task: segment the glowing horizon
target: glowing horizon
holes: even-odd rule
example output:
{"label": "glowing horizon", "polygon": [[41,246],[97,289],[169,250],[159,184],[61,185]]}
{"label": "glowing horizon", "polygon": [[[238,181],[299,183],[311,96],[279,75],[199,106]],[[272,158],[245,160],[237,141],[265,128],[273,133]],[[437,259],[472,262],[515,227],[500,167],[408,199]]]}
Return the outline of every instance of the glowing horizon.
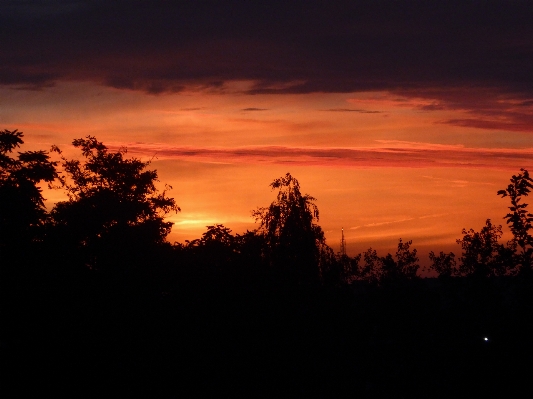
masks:
{"label": "glowing horizon", "polygon": [[[238,234],[256,227],[250,215],[252,209],[270,204],[274,195],[268,187],[272,180],[289,172],[299,180],[303,190],[316,198],[328,244],[338,251],[342,226],[345,230],[348,252],[352,256],[371,246],[382,252],[394,252],[399,238],[412,241],[423,259],[429,250],[458,250],[455,242],[464,227],[479,230],[487,218],[500,225],[509,205],[496,195],[521,168],[533,168],[533,41],[533,9],[526,3],[492,2],[489,12],[476,3],[458,1],[427,5],[389,1],[375,3],[340,0],[329,4],[269,3],[202,4],[154,0],[135,7],[126,2],[34,0],[0,4],[3,37],[0,68],[0,128],[25,132],[25,150],[41,150],[57,144],[68,158],[79,156],[70,144],[73,139],[92,135],[112,149],[127,146],[129,154],[148,162],[159,174],[161,184],[168,183],[182,213],[168,216],[175,224],[169,242],[198,238],[209,224],[222,223]],[[59,191],[45,191],[48,207],[65,196]]]}
{"label": "glowing horizon", "polygon": [[[22,130],[25,134],[25,149],[47,149],[53,144],[59,145],[68,157],[80,157],[69,143],[75,138],[93,134],[113,151],[126,146],[129,156],[151,161],[150,168],[158,170],[161,184],[169,184],[175,188],[169,192],[182,208],[182,212],[168,217],[175,224],[168,240],[182,242],[200,237],[207,225],[221,223],[238,234],[257,227],[251,215],[252,209],[267,205],[275,198],[268,185],[274,179],[290,171],[300,182],[303,190],[317,198],[321,225],[325,231],[328,244],[338,251],[341,226],[345,227],[348,255],[356,255],[371,246],[381,252],[394,252],[398,239],[411,240],[423,259],[429,250],[458,250],[454,240],[460,237],[462,228],[480,229],[488,218],[501,225],[508,205],[496,195],[496,191],[506,186],[511,175],[533,164],[533,142],[519,132],[513,136],[490,129],[442,124],[442,111],[420,111],[419,101],[408,107],[403,101],[396,107],[389,107],[391,94],[381,93],[383,106],[378,105],[373,92],[369,105],[361,101],[361,107],[382,109],[379,114],[354,111],[316,111],[317,104],[327,103],[331,107],[349,104],[355,95],[365,99],[365,93],[311,95],[286,101],[281,108],[273,95],[255,95],[252,110],[244,111],[243,96],[236,94],[195,94],[192,99],[180,93],[157,96],[90,85],[69,83],[38,92],[17,91],[15,97],[24,95],[32,98],[33,104],[13,101],[4,128]],[[65,197],[58,191],[45,191],[49,206]],[[115,104],[115,108],[88,101],[96,92],[105,104]],[[435,127],[438,136],[428,136],[426,130]],[[465,112],[446,110],[448,117]],[[89,110],[80,118],[81,108]]]}

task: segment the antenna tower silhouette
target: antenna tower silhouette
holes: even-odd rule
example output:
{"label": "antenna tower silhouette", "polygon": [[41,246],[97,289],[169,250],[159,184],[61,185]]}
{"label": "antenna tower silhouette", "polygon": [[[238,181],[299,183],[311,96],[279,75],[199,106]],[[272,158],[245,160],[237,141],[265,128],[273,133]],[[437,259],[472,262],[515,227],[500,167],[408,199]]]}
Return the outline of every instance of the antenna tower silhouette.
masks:
{"label": "antenna tower silhouette", "polygon": [[346,256],[346,242],[344,236],[344,232],[343,228],[341,229],[342,235],[342,236],[340,244],[340,255],[342,256]]}

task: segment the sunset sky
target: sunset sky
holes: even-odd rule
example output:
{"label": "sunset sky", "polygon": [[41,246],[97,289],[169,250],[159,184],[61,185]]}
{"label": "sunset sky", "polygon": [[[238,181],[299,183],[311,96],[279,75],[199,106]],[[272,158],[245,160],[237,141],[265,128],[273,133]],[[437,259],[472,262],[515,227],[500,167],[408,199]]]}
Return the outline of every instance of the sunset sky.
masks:
{"label": "sunset sky", "polygon": [[[70,144],[73,139],[93,135],[113,149],[126,146],[130,155],[152,161],[150,167],[158,170],[161,183],[174,186],[170,193],[183,211],[168,218],[175,223],[169,242],[198,238],[209,224],[221,223],[239,234],[256,227],[250,211],[269,204],[275,197],[268,184],[288,171],[299,180],[303,191],[315,197],[328,244],[337,252],[343,227],[350,256],[372,247],[382,254],[394,252],[399,238],[410,240],[424,258],[429,250],[461,252],[455,242],[464,227],[479,230],[488,218],[501,225],[509,203],[496,195],[521,168],[533,168],[533,3],[529,1],[282,1],[254,2],[232,1],[63,1],[59,0],[9,1],[0,2],[0,128],[25,132],[25,149],[48,149],[55,143],[70,157],[78,156]],[[61,191],[45,191],[49,206],[65,197]]]}

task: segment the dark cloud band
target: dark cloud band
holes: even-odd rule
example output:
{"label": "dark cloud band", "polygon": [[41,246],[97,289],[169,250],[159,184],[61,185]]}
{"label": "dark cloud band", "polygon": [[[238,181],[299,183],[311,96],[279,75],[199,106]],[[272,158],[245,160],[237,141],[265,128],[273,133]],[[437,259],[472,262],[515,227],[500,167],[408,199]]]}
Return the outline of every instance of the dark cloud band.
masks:
{"label": "dark cloud band", "polygon": [[428,87],[489,87],[502,92],[519,93],[529,102],[533,96],[533,9],[528,1],[476,1],[452,0],[444,2],[410,1],[273,1],[266,2],[216,1],[173,2],[160,0],[142,1],[46,1],[5,1],[0,7],[0,84],[39,89],[61,80],[86,80],[123,89],[142,90],[152,94],[181,91],[190,86],[218,90],[231,80],[247,80],[255,82],[249,93],[347,92],[369,90],[406,90],[412,93]]}

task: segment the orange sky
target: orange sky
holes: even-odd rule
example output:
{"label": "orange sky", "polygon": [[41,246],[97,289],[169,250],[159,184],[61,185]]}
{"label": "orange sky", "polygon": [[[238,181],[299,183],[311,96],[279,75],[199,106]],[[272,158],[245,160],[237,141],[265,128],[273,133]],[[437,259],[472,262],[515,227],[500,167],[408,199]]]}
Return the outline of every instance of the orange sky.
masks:
{"label": "orange sky", "polygon": [[[460,252],[454,240],[460,237],[462,228],[480,229],[488,217],[500,224],[509,204],[495,194],[497,190],[505,188],[511,175],[523,168],[533,168],[532,105],[518,104],[519,100],[482,91],[472,95],[480,106],[468,109],[457,100],[446,100],[446,95],[433,96],[429,90],[422,96],[384,91],[350,93],[274,94],[242,94],[251,82],[233,81],[217,92],[193,86],[179,93],[154,95],[143,92],[111,88],[92,83],[64,82],[40,91],[0,87],[0,121],[3,129],[18,129],[25,133],[25,149],[47,149],[53,144],[60,146],[68,156],[77,156],[69,143],[75,138],[93,135],[111,147],[128,146],[131,155],[146,160],[154,158],[150,167],[158,170],[161,182],[173,185],[170,195],[176,199],[183,212],[169,217],[175,224],[169,238],[170,242],[198,238],[209,224],[222,223],[238,234],[255,227],[250,210],[269,204],[275,196],[268,186],[272,180],[288,172],[298,179],[304,192],[316,197],[320,213],[320,224],[325,231],[328,244],[338,251],[341,227],[345,233],[349,255],[355,255],[371,246],[383,254],[394,251],[399,238],[412,241],[426,263],[428,250]],[[62,192],[47,192],[48,205],[62,198]],[[451,92],[448,98],[461,98]]]}

